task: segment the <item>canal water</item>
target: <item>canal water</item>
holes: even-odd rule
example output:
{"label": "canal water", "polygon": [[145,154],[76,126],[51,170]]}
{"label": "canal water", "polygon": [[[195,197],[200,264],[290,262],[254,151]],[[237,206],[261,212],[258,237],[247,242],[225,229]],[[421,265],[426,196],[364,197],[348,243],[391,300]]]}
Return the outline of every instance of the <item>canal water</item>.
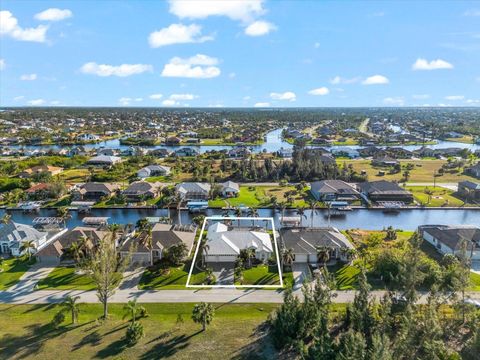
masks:
{"label": "canal water", "polygon": [[[374,230],[380,230],[389,226],[400,229],[409,230],[415,230],[419,225],[432,224],[459,225],[473,225],[480,226],[480,210],[454,209],[445,210],[439,209],[414,209],[402,210],[397,213],[385,213],[381,210],[357,209],[347,213],[342,217],[331,217],[329,225],[342,229],[356,228]],[[90,216],[109,217],[109,223],[128,224],[134,224],[140,219],[146,217],[164,217],[168,215],[168,209],[93,209],[89,215],[80,214],[76,211],[70,211],[72,217],[66,222],[69,228],[81,225],[83,217]],[[43,209],[35,214],[26,214],[20,211],[10,211],[13,220],[20,223],[31,224],[33,219],[38,216],[55,216],[56,210]],[[313,226],[328,226],[327,210],[316,210],[313,217]],[[280,212],[272,209],[258,209],[259,217],[273,217],[275,225],[279,227]],[[181,223],[186,224],[190,223],[197,214],[192,214],[187,211],[181,211]],[[306,210],[302,222],[302,226],[311,226],[311,210]],[[205,215],[210,216],[216,216],[225,215],[221,209],[208,209]],[[174,222],[178,224],[178,213],[174,210],[170,210],[171,217]],[[285,210],[285,216],[296,216],[296,209]],[[5,210],[0,210],[1,217]]]}
{"label": "canal water", "polygon": [[[249,147],[254,153],[267,152],[275,152],[282,148],[292,148],[292,145],[282,139],[281,134],[283,129],[277,129],[267,133],[265,136],[265,141],[263,144]],[[194,148],[202,153],[213,150],[217,151],[226,150],[231,150],[232,146],[223,145],[223,146],[190,145],[186,146],[171,146],[160,145],[147,148],[152,149],[166,148],[170,151],[174,151],[184,147]],[[433,145],[428,145],[429,148],[438,149],[453,147],[460,148],[466,148],[472,151],[478,150],[480,149],[480,145],[476,144],[467,144],[458,142],[438,141],[438,143]],[[90,149],[94,148],[95,149],[103,147],[122,150],[126,150],[130,147],[126,145],[120,145],[119,139],[115,139],[93,144],[89,144],[85,145],[85,148]],[[61,148],[56,145],[48,146],[38,145],[40,146],[10,146],[14,148],[37,149],[41,148],[50,149],[56,149]],[[342,148],[357,149],[362,148],[362,146],[354,145],[349,146],[330,146],[329,149]],[[412,151],[418,149],[422,146],[420,145],[406,145],[402,146],[397,146]]]}

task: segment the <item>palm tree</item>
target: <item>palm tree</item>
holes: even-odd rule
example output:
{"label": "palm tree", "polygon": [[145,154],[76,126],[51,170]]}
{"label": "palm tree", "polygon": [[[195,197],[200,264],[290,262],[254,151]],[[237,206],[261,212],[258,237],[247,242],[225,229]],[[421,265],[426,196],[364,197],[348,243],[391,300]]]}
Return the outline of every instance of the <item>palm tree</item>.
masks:
{"label": "palm tree", "polygon": [[137,317],[137,314],[140,313],[145,312],[145,308],[143,306],[139,306],[136,299],[128,301],[123,308],[125,311],[123,318],[124,319],[129,316],[131,316],[131,320],[133,326],[134,325]]}
{"label": "palm tree", "polygon": [[205,266],[205,259],[208,255],[208,252],[210,248],[206,240],[202,240],[200,243],[199,252],[201,254],[202,268]]}
{"label": "palm tree", "polygon": [[148,248],[150,256],[150,266],[153,266],[153,242],[152,229],[150,226],[146,229],[145,234],[144,243],[147,248]]}
{"label": "palm tree", "polygon": [[82,250],[79,242],[74,242],[70,245],[68,253],[72,255],[75,260],[75,261],[79,262],[80,256],[81,258]]}
{"label": "palm tree", "polygon": [[330,257],[330,255],[329,248],[325,246],[321,246],[317,248],[317,259],[318,259],[320,263],[325,264],[329,261]]}
{"label": "palm tree", "polygon": [[73,297],[69,295],[67,295],[65,299],[62,301],[61,306],[64,307],[65,311],[67,311],[71,312],[72,323],[75,324],[77,321],[78,315],[80,311],[79,306],[80,305],[76,302],[80,299],[80,296],[77,296]]}
{"label": "palm tree", "polygon": [[197,304],[195,305],[192,312],[192,320],[197,323],[201,323],[202,325],[202,331],[205,331],[208,324],[210,324],[213,319],[214,315],[214,309],[212,305],[207,303],[201,302],[203,303]]}
{"label": "palm tree", "polygon": [[6,213],[1,217],[0,222],[1,223],[5,225],[7,225],[11,220],[11,215],[7,213]]}
{"label": "palm tree", "polygon": [[[254,207],[250,207],[252,208],[249,208],[248,216],[254,218],[259,216],[258,209]],[[256,225],[255,224],[255,219],[252,219],[252,226]]]}
{"label": "palm tree", "polygon": [[25,252],[26,252],[29,261],[31,259],[31,255],[32,255],[31,251],[32,249],[35,250],[36,248],[35,244],[33,240],[28,240],[23,242],[19,249],[20,253]]}
{"label": "palm tree", "polygon": [[61,207],[57,209],[57,217],[61,218],[63,223],[64,227],[66,227],[66,223],[67,219],[71,218],[71,216],[67,207]]}
{"label": "palm tree", "polygon": [[314,199],[309,199],[307,200],[309,208],[311,211],[310,218],[311,216],[311,228],[313,228],[313,223],[314,215],[316,212],[317,207],[318,205],[318,201]]}
{"label": "palm tree", "polygon": [[118,231],[119,231],[120,227],[120,225],[115,223],[108,226],[108,230],[112,233],[112,238],[115,239]]}
{"label": "palm tree", "polygon": [[300,227],[302,224],[302,220],[304,216],[306,218],[305,212],[305,208],[306,207],[302,206],[298,208],[297,208],[296,212],[300,217]]}
{"label": "palm tree", "polygon": [[294,252],[292,248],[288,248],[290,249],[283,249],[282,256],[283,265],[284,264],[286,264],[290,267],[294,260]]}
{"label": "palm tree", "polygon": [[235,210],[235,216],[238,217],[237,222],[238,220],[238,227],[240,227],[240,220],[239,218],[242,217],[242,209],[240,207],[236,207]]}
{"label": "palm tree", "polygon": [[179,225],[181,225],[181,211],[182,199],[180,195],[176,195],[175,198],[175,200],[177,204],[176,208],[177,210],[177,220]]}
{"label": "palm tree", "polygon": [[278,203],[278,206],[281,212],[281,217],[283,220],[284,216],[285,210],[287,207],[287,203],[283,201]]}
{"label": "palm tree", "polygon": [[252,266],[251,260],[254,256],[255,258],[255,250],[252,248],[245,248],[240,251],[240,256],[248,262],[248,267],[251,268]]}
{"label": "palm tree", "polygon": [[207,267],[205,270],[206,280],[207,280],[207,284],[211,284],[213,281],[213,269],[211,267]]}

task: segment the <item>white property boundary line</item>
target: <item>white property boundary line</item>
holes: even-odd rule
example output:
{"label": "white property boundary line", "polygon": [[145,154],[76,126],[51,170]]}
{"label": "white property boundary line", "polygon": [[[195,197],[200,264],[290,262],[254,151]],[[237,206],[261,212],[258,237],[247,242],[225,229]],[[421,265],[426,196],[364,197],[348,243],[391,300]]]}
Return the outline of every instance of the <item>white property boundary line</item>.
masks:
{"label": "white property boundary line", "polygon": [[[283,274],[281,270],[280,260],[279,249],[277,242],[274,221],[272,217],[220,217],[216,216],[214,217],[205,217],[192,261],[186,284],[186,288],[272,288],[276,289],[279,288],[283,288]],[[261,221],[271,221],[273,233],[274,244],[277,261],[277,266],[279,275],[280,285],[233,285],[194,285],[190,284],[191,277],[194,267],[201,241],[203,237],[206,224],[208,220],[224,221],[225,220],[233,221],[238,220]]]}

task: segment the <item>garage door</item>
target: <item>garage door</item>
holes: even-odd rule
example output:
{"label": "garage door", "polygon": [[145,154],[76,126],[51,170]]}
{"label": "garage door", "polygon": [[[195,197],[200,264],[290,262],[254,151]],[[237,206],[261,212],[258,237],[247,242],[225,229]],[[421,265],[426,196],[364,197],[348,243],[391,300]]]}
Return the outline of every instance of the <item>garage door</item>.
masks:
{"label": "garage door", "polygon": [[307,261],[307,255],[305,254],[296,254],[295,257],[295,262],[302,263],[306,263]]}

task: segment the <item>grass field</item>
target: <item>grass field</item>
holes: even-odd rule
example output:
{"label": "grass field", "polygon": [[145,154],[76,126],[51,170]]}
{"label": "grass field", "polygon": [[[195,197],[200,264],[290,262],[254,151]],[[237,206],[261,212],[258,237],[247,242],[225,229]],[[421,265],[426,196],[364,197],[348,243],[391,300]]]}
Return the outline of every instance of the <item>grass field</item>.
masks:
{"label": "grass field", "polygon": [[[413,193],[415,199],[418,203],[423,204],[428,207],[454,206],[459,207],[465,203],[462,200],[452,195],[454,192],[451,190],[439,187],[433,188],[433,186],[429,187],[417,186],[408,186],[404,188]],[[425,192],[426,189],[430,189],[433,193],[430,200]]]}
{"label": "grass field", "polygon": [[83,182],[87,181],[87,180],[90,175],[90,173],[88,169],[69,169],[71,170],[66,170],[61,173],[58,175],[59,179],[60,179],[66,182],[76,183],[77,182]]}
{"label": "grass field", "polygon": [[30,265],[34,264],[35,260],[33,258],[29,261],[25,258],[10,258],[3,261],[2,265],[0,267],[1,270],[0,275],[0,290],[5,290],[16,284],[20,278],[28,269]]}
{"label": "grass field", "polygon": [[[232,206],[234,207],[242,205],[249,207],[271,207],[272,204],[269,198],[273,196],[276,197],[278,202],[286,201],[284,194],[289,191],[296,189],[292,186],[257,186],[253,187],[245,186],[240,186],[240,193],[238,197],[226,199],[219,198],[214,200],[209,201],[209,206],[219,208],[228,206]],[[298,193],[294,198],[294,202],[292,206],[295,207],[306,206],[305,200],[301,193]]]}
{"label": "grass field", "polygon": [[[186,284],[190,267],[190,263],[189,263],[176,268],[174,267],[169,268],[167,274],[162,275],[162,273],[152,272],[147,269],[143,274],[138,286],[141,289],[148,290],[152,289],[159,290],[186,290]],[[193,284],[202,284],[206,278],[205,272],[193,271],[190,283]]]}
{"label": "grass field", "polygon": [[76,268],[72,266],[73,267],[57,267],[45,278],[39,281],[37,285],[37,290],[73,290],[71,289],[80,290],[94,290],[95,286],[91,278],[86,275],[76,274],[75,272]]}
{"label": "grass field", "polygon": [[[433,175],[448,161],[435,159],[436,160],[400,160],[402,167],[409,163],[414,164],[414,169],[410,171],[410,176],[407,182],[420,182],[433,183]],[[347,165],[351,164],[354,170],[359,173],[363,170],[365,170],[368,176],[368,181],[381,180],[395,180],[400,181],[403,177],[403,171],[396,174],[388,174],[388,168],[374,168],[369,160],[359,159],[361,160],[338,160],[337,163],[342,166],[345,162]],[[445,173],[445,174],[436,178],[436,183],[452,183],[464,180],[470,180],[475,181],[475,179],[467,175],[459,173]],[[384,171],[387,173],[383,176],[378,176],[379,171]]]}
{"label": "grass field", "polygon": [[[192,304],[176,304],[144,304],[150,316],[140,320],[145,330],[145,336],[133,347],[127,347],[124,340],[128,319],[123,320],[123,304],[110,304],[109,309],[110,318],[104,323],[97,320],[102,311],[100,304],[80,304],[79,323],[71,326],[69,313],[64,324],[55,330],[49,323],[59,310],[59,305],[0,305],[0,359],[92,359],[196,359],[272,359],[278,357],[268,337],[258,330],[277,305],[271,304],[214,304],[215,314],[212,324],[203,333],[200,325],[191,321]],[[335,309],[343,310],[344,306],[335,306]]]}
{"label": "grass field", "polygon": [[243,279],[244,277],[243,285],[280,285],[280,278],[277,266],[275,265],[270,266],[266,265],[259,265],[243,271]]}

